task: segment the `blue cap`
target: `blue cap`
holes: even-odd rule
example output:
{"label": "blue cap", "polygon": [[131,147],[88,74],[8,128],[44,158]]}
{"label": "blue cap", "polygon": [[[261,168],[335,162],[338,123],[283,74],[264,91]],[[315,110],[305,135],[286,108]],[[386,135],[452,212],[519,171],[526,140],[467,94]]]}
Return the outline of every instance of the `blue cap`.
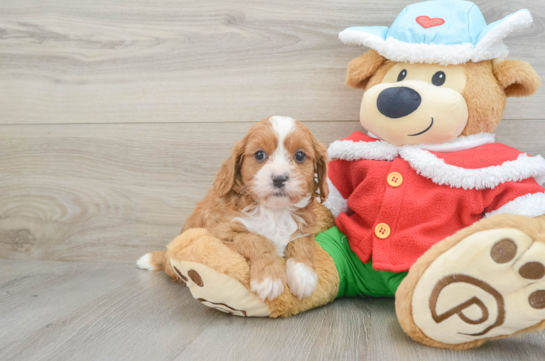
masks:
{"label": "blue cap", "polygon": [[532,17],[528,9],[520,10],[488,25],[485,20],[479,8],[473,2],[458,0],[432,0],[409,5],[399,14],[390,28],[383,26],[373,26],[351,27],[346,29],[339,34],[339,38],[343,43],[362,45],[370,47],[386,58],[395,61],[417,63],[461,64],[470,61],[476,62],[490,59],[506,57],[508,53],[507,47],[502,43],[505,37],[516,30],[526,28],[532,24]]}

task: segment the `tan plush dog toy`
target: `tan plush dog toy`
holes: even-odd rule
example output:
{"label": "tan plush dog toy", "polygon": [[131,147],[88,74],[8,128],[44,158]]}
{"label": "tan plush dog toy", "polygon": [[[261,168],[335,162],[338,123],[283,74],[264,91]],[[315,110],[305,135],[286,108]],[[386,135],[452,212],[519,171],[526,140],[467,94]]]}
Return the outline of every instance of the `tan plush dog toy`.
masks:
{"label": "tan plush dog toy", "polygon": [[325,304],[343,296],[395,296],[398,320],[407,334],[417,341],[431,346],[455,349],[474,348],[488,340],[545,328],[545,190],[541,185],[545,178],[545,159],[534,157],[494,141],[493,131],[501,120],[508,96],[530,96],[538,90],[541,80],[529,64],[515,60],[500,60],[508,54],[502,40],[512,31],[529,26],[532,20],[529,10],[522,10],[488,26],[477,6],[467,1],[437,0],[412,5],[403,10],[391,27],[351,27],[340,34],[341,41],[369,46],[373,49],[350,62],[346,83],[352,87],[365,89],[359,118],[369,134],[357,132],[329,147],[329,197],[324,204],[335,216],[335,225],[316,236],[314,263],[319,282],[310,297],[299,299],[286,290],[276,299],[263,301],[250,291],[248,262],[203,229],[191,229],[179,236],[168,248],[168,265],[178,270],[194,297],[209,306],[240,316],[286,317]]}

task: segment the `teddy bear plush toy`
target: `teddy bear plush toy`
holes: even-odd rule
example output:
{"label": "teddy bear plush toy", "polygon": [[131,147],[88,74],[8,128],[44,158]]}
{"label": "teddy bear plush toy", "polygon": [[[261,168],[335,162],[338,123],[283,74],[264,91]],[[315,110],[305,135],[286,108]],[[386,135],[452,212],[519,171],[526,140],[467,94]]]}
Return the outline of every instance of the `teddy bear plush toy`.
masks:
{"label": "teddy bear plush toy", "polygon": [[186,282],[193,296],[207,306],[240,316],[286,317],[331,302],[337,297],[363,295],[395,298],[397,316],[403,330],[416,341],[432,346],[455,349],[475,347],[489,340],[545,328],[545,191],[541,184],[545,179],[545,160],[539,156],[534,157],[495,141],[492,133],[502,118],[508,96],[531,96],[540,87],[540,78],[527,62],[505,59],[508,50],[502,41],[507,35],[532,23],[530,11],[522,10],[488,25],[478,7],[469,1],[436,0],[414,4],[405,8],[390,27],[355,27],[344,30],[339,37],[345,43],[364,45],[372,49],[349,63],[346,82],[349,86],[366,90],[361,104],[360,121],[368,133],[358,132],[329,146],[329,198],[324,204],[336,218],[315,239],[315,267],[319,279],[317,287],[310,297],[299,299],[286,290],[277,299],[263,301],[250,291],[247,261],[202,229],[192,229],[179,236],[168,248],[168,260]]}

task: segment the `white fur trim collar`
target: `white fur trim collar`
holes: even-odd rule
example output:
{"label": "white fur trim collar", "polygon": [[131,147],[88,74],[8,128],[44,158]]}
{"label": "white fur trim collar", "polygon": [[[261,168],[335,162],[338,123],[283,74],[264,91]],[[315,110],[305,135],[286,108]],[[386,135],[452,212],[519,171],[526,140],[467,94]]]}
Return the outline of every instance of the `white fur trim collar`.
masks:
{"label": "white fur trim collar", "polygon": [[400,156],[409,163],[412,168],[419,174],[439,185],[447,185],[454,188],[473,189],[491,189],[505,182],[513,182],[522,180],[533,177],[540,183],[545,180],[545,160],[541,156],[531,157],[525,154],[520,154],[517,160],[507,161],[500,165],[487,167],[478,169],[467,169],[447,164],[444,160],[429,152],[424,150],[412,148],[405,148],[400,152]]}
{"label": "white fur trim collar", "polygon": [[[473,148],[494,142],[494,134],[486,133],[481,133],[477,134],[458,137],[448,142],[439,144],[421,144],[409,146],[396,146],[382,140],[373,142],[356,142],[349,140],[339,140],[332,143],[329,147],[328,151],[330,159],[335,159],[352,161],[360,159],[381,160],[386,160],[391,161],[397,157],[402,149],[407,148],[424,149],[439,152],[454,152]],[[380,139],[370,132],[368,136],[378,139]]]}
{"label": "white fur trim collar", "polygon": [[500,165],[476,169],[466,169],[448,164],[443,160],[428,151],[445,152],[454,152],[473,148],[494,142],[494,134],[482,133],[473,135],[459,137],[452,141],[440,144],[405,146],[398,147],[381,140],[372,142],[343,140],[334,142],[329,146],[329,156],[331,160],[343,160],[352,161],[362,159],[392,161],[398,156],[406,160],[417,173],[431,180],[436,184],[465,189],[488,189],[493,188],[500,184],[511,181],[518,181],[532,177],[540,184],[545,182],[545,160],[541,156],[531,157],[522,153],[516,160],[507,161]]}
{"label": "white fur trim collar", "polygon": [[362,159],[379,160],[386,160],[391,161],[398,156],[400,147],[398,147],[384,141],[364,142],[366,141],[356,142],[349,140],[341,140],[331,143],[328,149],[329,159],[334,160],[338,159],[350,161]]}

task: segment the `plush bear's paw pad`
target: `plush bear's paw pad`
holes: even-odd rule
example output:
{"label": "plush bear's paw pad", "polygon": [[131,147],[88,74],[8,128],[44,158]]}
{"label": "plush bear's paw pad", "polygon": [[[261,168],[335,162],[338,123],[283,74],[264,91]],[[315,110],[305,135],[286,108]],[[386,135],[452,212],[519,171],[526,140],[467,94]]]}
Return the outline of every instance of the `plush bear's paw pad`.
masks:
{"label": "plush bear's paw pad", "polygon": [[265,277],[264,279],[259,281],[253,279],[250,284],[252,291],[258,294],[259,298],[263,300],[267,299],[269,300],[273,300],[282,294],[284,290],[284,283],[279,279],[274,279],[270,277]]}
{"label": "plush bear's paw pad", "polygon": [[300,299],[302,299],[310,296],[316,288],[318,281],[318,275],[313,269],[303,263],[297,262],[291,258],[286,263],[287,282],[291,293]]}
{"label": "plush bear's paw pad", "polygon": [[267,305],[264,303],[242,284],[240,282],[229,276],[200,263],[181,261],[171,259],[170,264],[180,280],[186,283],[193,297],[209,308],[213,308],[225,313],[243,317],[267,317],[271,313]]}
{"label": "plush bear's paw pad", "polygon": [[431,339],[448,344],[459,344],[477,340],[509,335],[533,326],[545,319],[545,243],[535,242],[526,234],[516,229],[494,229],[476,233],[466,238],[436,259],[426,270],[415,287],[412,302],[412,312],[416,325]]}

